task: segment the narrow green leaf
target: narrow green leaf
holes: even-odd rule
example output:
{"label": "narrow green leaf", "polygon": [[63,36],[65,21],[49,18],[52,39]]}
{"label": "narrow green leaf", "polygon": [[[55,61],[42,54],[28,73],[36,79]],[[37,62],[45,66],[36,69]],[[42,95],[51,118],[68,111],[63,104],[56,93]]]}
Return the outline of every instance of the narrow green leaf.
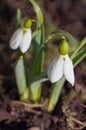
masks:
{"label": "narrow green leaf", "polygon": [[75,58],[73,58],[73,61],[74,67],[82,61],[86,56],[86,48],[83,49],[79,52],[77,54]]}
{"label": "narrow green leaf", "polygon": [[43,27],[40,29],[39,29],[34,39],[33,53],[31,66],[30,73],[30,77],[29,82],[30,84],[35,77],[36,76],[42,72],[43,68],[44,53],[44,48],[42,46],[44,38],[43,39],[44,30],[43,32]]}
{"label": "narrow green leaf", "polygon": [[18,29],[21,25],[21,19],[22,13],[21,15],[21,11],[18,7],[16,17],[16,26]]}
{"label": "narrow green leaf", "polygon": [[33,81],[33,83],[31,84],[40,83],[41,83],[48,80],[47,73],[45,72],[43,73],[42,73],[37,76],[36,77]]}
{"label": "narrow green leaf", "polygon": [[80,50],[86,43],[86,36],[80,43],[75,51],[72,53],[71,58],[72,59],[75,57]]}
{"label": "narrow green leaf", "polygon": [[35,37],[34,38],[34,50],[33,50],[35,54],[33,55],[35,55],[44,43],[44,25],[42,25],[38,30],[36,33]]}

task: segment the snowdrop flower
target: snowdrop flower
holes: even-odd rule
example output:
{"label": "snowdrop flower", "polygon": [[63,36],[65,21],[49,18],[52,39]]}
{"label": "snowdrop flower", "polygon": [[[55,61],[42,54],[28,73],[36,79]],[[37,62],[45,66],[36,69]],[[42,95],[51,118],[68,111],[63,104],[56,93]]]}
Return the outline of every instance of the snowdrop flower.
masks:
{"label": "snowdrop flower", "polygon": [[19,47],[22,53],[25,53],[29,48],[31,43],[32,37],[32,30],[31,32],[32,21],[30,20],[26,20],[24,24],[24,27],[22,28],[17,29],[12,36],[10,40],[10,47],[15,50],[16,49]]}
{"label": "snowdrop flower", "polygon": [[48,69],[47,73],[49,80],[53,83],[59,81],[62,77],[63,76],[64,76],[66,80],[70,82],[72,85],[73,87],[74,83],[74,74],[73,65],[71,60],[68,55],[69,47],[69,46],[66,40],[64,39],[61,43],[59,50],[60,54],[60,56],[54,59],[52,63],[50,65]]}

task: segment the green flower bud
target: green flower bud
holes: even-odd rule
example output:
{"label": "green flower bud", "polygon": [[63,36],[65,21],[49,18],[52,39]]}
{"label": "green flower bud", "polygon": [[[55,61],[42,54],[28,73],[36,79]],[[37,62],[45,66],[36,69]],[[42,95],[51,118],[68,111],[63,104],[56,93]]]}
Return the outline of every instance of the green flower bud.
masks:
{"label": "green flower bud", "polygon": [[31,19],[27,19],[24,23],[24,27],[28,29],[29,28],[32,26],[32,20]]}
{"label": "green flower bud", "polygon": [[65,55],[68,54],[69,50],[69,45],[67,41],[65,40],[67,39],[63,39],[60,44],[59,48],[59,52],[61,55]]}

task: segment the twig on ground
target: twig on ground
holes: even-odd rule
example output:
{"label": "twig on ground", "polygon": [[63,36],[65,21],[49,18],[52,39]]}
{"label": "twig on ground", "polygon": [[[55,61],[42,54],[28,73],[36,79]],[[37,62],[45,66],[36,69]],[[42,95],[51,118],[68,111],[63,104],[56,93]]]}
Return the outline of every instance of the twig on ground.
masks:
{"label": "twig on ground", "polygon": [[16,105],[21,105],[25,107],[23,108],[27,108],[25,109],[29,108],[33,109],[31,108],[40,108],[44,107],[47,103],[47,99],[44,103],[40,104],[33,104],[22,102],[18,101],[14,101],[10,102],[10,105],[14,106],[14,105],[18,106]]}

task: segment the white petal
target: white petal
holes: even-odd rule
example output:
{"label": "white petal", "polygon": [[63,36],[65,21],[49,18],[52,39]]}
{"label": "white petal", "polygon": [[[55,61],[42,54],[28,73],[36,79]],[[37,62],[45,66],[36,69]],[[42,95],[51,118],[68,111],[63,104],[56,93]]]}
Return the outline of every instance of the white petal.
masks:
{"label": "white petal", "polygon": [[32,32],[30,28],[23,36],[22,41],[19,47],[21,48],[19,49],[23,52],[21,53],[25,53],[29,48],[31,43],[32,37]]}
{"label": "white petal", "polygon": [[73,65],[71,60],[67,54],[65,59],[64,66],[64,75],[67,80],[72,84],[73,87],[74,84],[74,74]]}
{"label": "white petal", "polygon": [[59,58],[55,58],[54,60],[50,65],[48,69],[47,75],[48,75],[49,80],[53,83],[59,81],[57,80],[61,80],[60,79],[63,75],[63,67],[64,61],[61,55]]}
{"label": "white petal", "polygon": [[12,36],[10,40],[10,47],[13,49],[17,49],[19,46],[21,42],[23,34],[23,30],[24,29],[20,28],[16,30]]}

